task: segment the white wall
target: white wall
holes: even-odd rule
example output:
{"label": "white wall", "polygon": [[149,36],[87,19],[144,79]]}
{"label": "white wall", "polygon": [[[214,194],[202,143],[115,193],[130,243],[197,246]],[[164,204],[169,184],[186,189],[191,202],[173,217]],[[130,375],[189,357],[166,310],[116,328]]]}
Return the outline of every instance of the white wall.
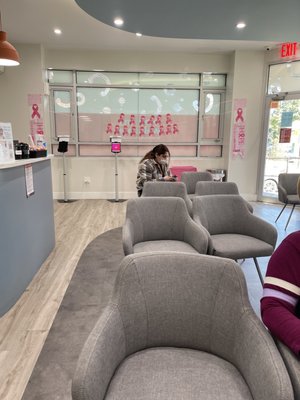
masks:
{"label": "white wall", "polygon": [[[265,71],[264,52],[238,52],[233,55],[223,54],[214,55],[210,54],[167,53],[107,52],[44,50],[39,46],[16,45],[21,57],[21,66],[13,68],[6,68],[4,74],[0,75],[0,121],[12,121],[15,139],[26,140],[29,132],[29,108],[27,104],[27,93],[44,93],[44,68],[73,69],[99,69],[115,71],[193,72],[219,72],[228,74],[228,88],[226,109],[224,148],[223,157],[199,159],[193,158],[179,158],[171,160],[173,165],[193,165],[202,170],[209,168],[221,168],[228,169],[228,179],[237,182],[241,193],[250,199],[256,198],[257,175],[260,140],[262,132],[262,121]],[[114,156],[105,158],[67,158],[70,198],[114,198]],[[247,138],[245,159],[232,160],[231,152],[232,98],[247,98]],[[135,183],[138,158],[127,158],[119,156],[119,186],[120,198],[136,197]],[[58,157],[52,161],[53,183],[54,194],[57,199],[63,197],[62,158]],[[48,111],[46,107],[44,115],[47,140],[49,141],[49,124]],[[85,175],[91,178],[91,184],[84,184]],[[46,94],[45,104],[47,108],[48,96]]]}
{"label": "white wall", "polygon": [[72,51],[48,50],[45,56],[45,63],[47,68],[68,69],[100,69],[108,71],[116,71],[153,72],[214,72],[227,73],[230,63],[230,56],[226,54],[215,55],[213,54],[204,54],[152,52],[115,52],[105,51],[101,52],[83,51]]}
{"label": "white wall", "polygon": [[239,156],[234,157],[232,154],[232,130],[235,116],[232,111],[231,123],[228,168],[228,175],[230,180],[237,182],[241,193],[250,200],[255,200],[257,192],[257,181],[261,141],[263,130],[264,96],[265,90],[265,66],[264,62],[265,52],[250,52],[240,51],[235,53],[234,61],[233,76],[232,99],[247,99],[245,120],[246,124],[246,140],[245,155],[243,159]]}
{"label": "white wall", "polygon": [[12,122],[13,138],[28,142],[28,136],[30,132],[30,113],[31,109],[28,105],[28,94],[44,94],[43,75],[43,54],[41,45],[17,45],[17,49],[20,55],[21,63],[19,66],[11,67],[5,67],[4,73],[0,75],[0,122]]}

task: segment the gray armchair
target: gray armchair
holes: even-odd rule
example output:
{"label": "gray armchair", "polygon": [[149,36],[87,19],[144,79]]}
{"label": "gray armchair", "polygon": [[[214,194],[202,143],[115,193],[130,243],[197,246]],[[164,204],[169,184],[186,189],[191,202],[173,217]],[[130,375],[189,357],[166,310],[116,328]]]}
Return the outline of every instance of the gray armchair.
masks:
{"label": "gray armchair", "polygon": [[237,195],[208,195],[195,197],[193,201],[193,218],[198,224],[203,226],[210,233],[209,252],[215,256],[230,258],[236,260],[240,259],[253,258],[261,282],[263,285],[263,277],[258,264],[257,257],[270,256],[274,251],[277,239],[277,230],[272,225],[250,213],[243,198]]}
{"label": "gray armchair", "polygon": [[298,179],[300,178],[300,174],[294,173],[281,173],[278,177],[278,185],[277,183],[278,191],[278,200],[285,204],[277,217],[275,223],[278,220],[287,205],[292,205],[292,209],[285,227],[286,230],[296,205],[300,205],[300,199],[297,190]]}
{"label": "gray armchair", "polygon": [[[206,181],[199,181],[201,182],[197,182],[195,192],[196,197],[197,196],[208,195],[231,194],[230,195],[234,194],[239,195],[238,185],[234,182],[228,182],[210,181],[204,182]],[[253,208],[251,204],[245,200],[244,200],[250,212],[253,213]]]}
{"label": "gray armchair", "polygon": [[209,172],[183,172],[181,176],[181,182],[182,182],[186,185],[188,197],[189,196],[192,200],[195,195],[196,185],[197,181],[213,181],[213,175]]}
{"label": "gray armchair", "polygon": [[252,309],[249,302],[243,273],[234,261],[205,255],[162,253],[146,253],[127,256],[121,264],[111,301],[99,319],[82,350],[72,384],[72,395],[74,400],[243,400],[293,400],[293,393],[291,383],[283,361],[272,338]]}
{"label": "gray armchair", "polygon": [[200,181],[196,183],[195,195],[204,195],[225,194],[235,194],[239,195],[238,185],[234,182],[229,182],[209,181]]}
{"label": "gray armchair", "polygon": [[186,185],[182,182],[160,182],[150,181],[145,183],[143,188],[142,197],[181,197],[185,202],[190,216],[192,216],[192,200],[188,197],[187,192]]}
{"label": "gray armchair", "polygon": [[178,197],[140,197],[140,198],[128,200],[126,214],[126,219],[123,228],[123,247],[125,255],[140,252],[152,252],[164,250],[170,250],[178,252],[189,252],[206,254],[208,249],[208,237],[207,232],[193,221],[188,212],[184,200]]}

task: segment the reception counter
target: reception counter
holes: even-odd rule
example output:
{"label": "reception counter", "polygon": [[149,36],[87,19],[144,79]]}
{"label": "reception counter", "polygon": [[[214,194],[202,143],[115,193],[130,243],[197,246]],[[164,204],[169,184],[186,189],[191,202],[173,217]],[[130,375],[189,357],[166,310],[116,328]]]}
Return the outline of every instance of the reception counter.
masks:
{"label": "reception counter", "polygon": [[51,156],[33,159],[21,160],[10,163],[0,164],[0,316],[7,312],[17,301],[54,247],[55,243],[54,220],[51,170]]}

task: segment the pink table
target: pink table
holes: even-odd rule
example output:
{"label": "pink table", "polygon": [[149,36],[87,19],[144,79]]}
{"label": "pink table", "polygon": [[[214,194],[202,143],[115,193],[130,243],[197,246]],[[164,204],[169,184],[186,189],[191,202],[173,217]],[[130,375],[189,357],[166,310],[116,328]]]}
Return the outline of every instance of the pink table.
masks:
{"label": "pink table", "polygon": [[193,166],[173,166],[169,168],[171,169],[170,170],[172,175],[176,175],[177,177],[177,181],[180,181],[181,179],[181,174],[184,172],[197,172],[197,168]]}

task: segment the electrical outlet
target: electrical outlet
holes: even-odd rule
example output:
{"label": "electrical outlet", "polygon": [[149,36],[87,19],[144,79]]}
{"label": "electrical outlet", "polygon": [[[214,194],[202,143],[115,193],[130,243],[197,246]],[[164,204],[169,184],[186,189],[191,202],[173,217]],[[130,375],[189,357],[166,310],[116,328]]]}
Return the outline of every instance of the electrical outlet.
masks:
{"label": "electrical outlet", "polygon": [[84,179],[84,183],[89,184],[91,183],[91,178],[89,176],[85,176]]}

